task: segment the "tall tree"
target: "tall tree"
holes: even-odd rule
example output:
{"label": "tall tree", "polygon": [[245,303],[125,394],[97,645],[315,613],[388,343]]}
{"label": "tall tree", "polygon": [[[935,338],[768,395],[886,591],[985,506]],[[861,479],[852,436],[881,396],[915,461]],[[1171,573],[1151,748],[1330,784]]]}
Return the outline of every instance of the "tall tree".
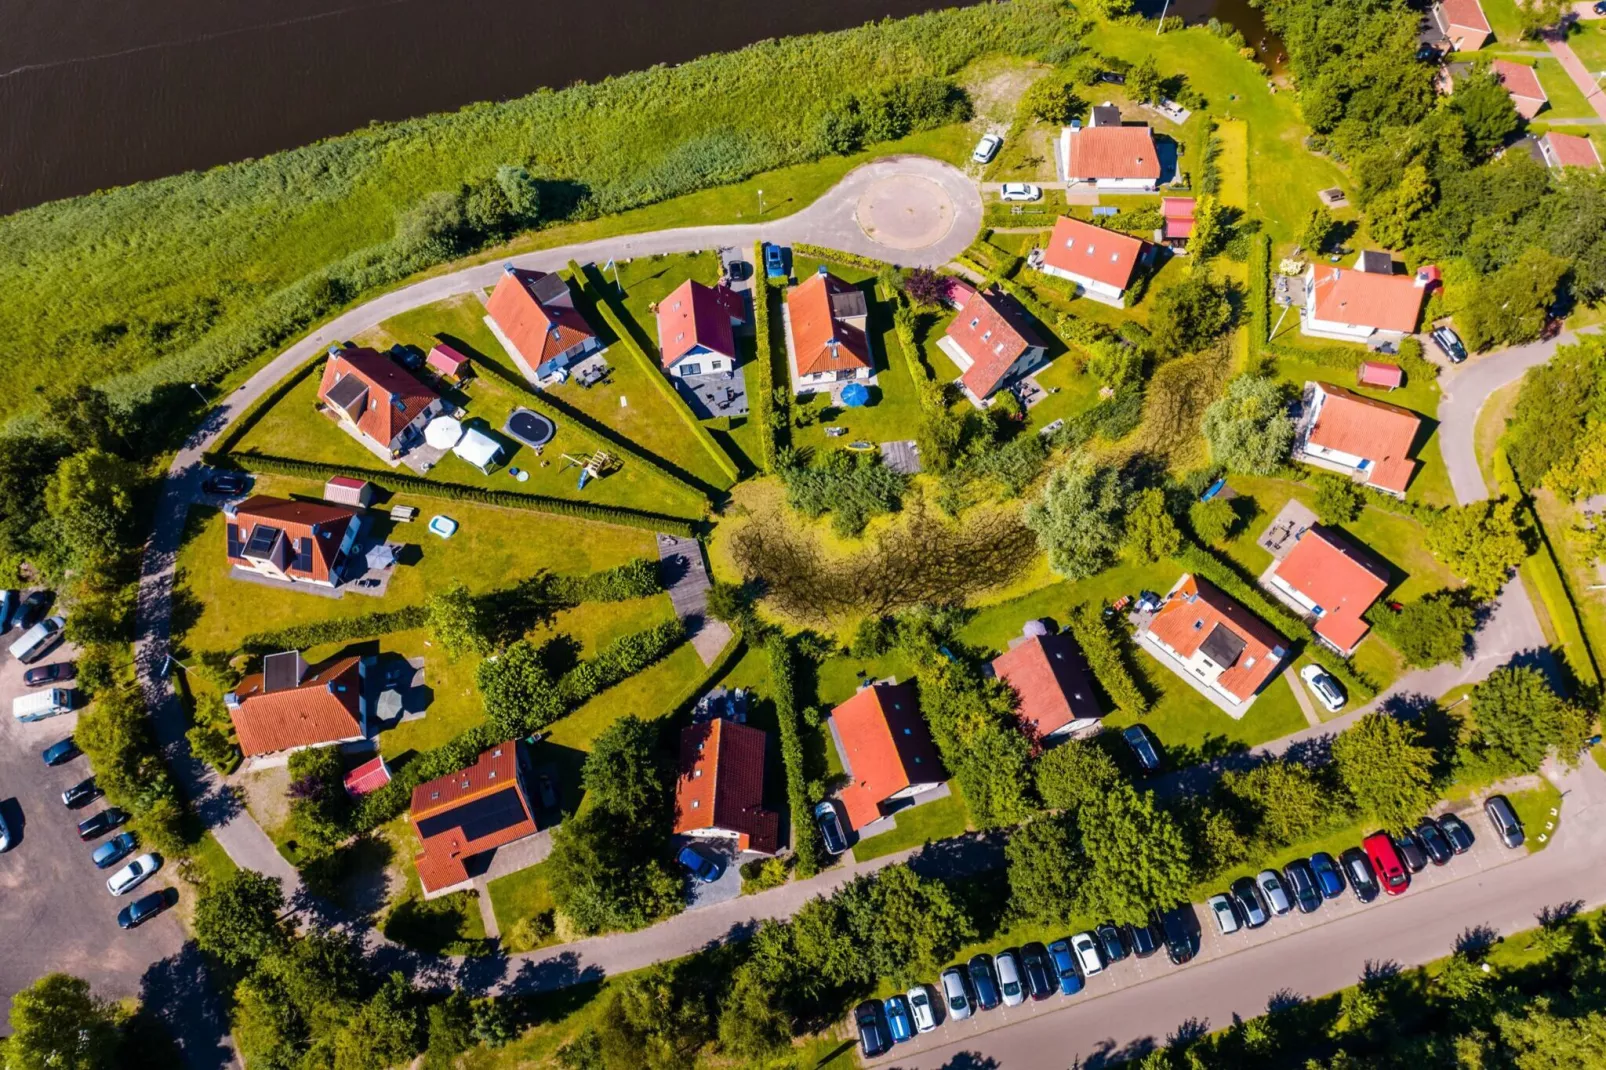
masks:
{"label": "tall tree", "polygon": [[488,628],[479,603],[468,591],[466,585],[459,583],[435,593],[425,604],[427,626],[433,638],[442,648],[450,661],[466,653],[487,653],[490,648]]}
{"label": "tall tree", "polygon": [[201,949],[234,966],[248,966],[287,944],[288,936],[280,920],[285,906],[280,879],[245,869],[239,869],[212,884],[204,895],[198,898],[193,924],[196,940]]}
{"label": "tall tree", "polygon": [[1398,831],[1412,826],[1433,802],[1432,775],[1435,754],[1423,743],[1420,730],[1385,713],[1373,711],[1333,739],[1332,752],[1338,777],[1361,810],[1387,829]]}
{"label": "tall tree", "polygon": [[1113,562],[1123,535],[1122,513],[1126,495],[1122,480],[1113,468],[1098,464],[1084,452],[1069,457],[1050,477],[1037,500],[1028,505],[1024,518],[1048,556],[1052,569],[1069,579],[1082,579],[1097,573]]}
{"label": "tall tree", "polygon": [[1213,459],[1231,471],[1249,474],[1269,474],[1286,462],[1294,441],[1294,425],[1288,414],[1288,404],[1282,384],[1270,377],[1243,375],[1232,380],[1224,397],[1208,406],[1203,421],[1203,433],[1209,444]]}
{"label": "tall tree", "polygon": [[614,722],[594,741],[583,768],[583,784],[594,805],[618,817],[653,826],[659,825],[666,816],[669,772],[658,744],[658,727],[632,715],[627,715]]}
{"label": "tall tree", "polygon": [[1164,490],[1150,487],[1140,492],[1132,499],[1127,512],[1125,527],[1125,545],[1132,557],[1139,561],[1156,562],[1164,560],[1176,554],[1181,545],[1181,534],[1166,505]]}
{"label": "tall tree", "polygon": [[1519,127],[1521,120],[1504,85],[1487,67],[1481,66],[1473,71],[1457,77],[1449,103],[1450,109],[1460,118],[1467,137],[1469,153],[1475,159],[1485,158],[1500,148]]}
{"label": "tall tree", "polygon": [[1537,771],[1546,757],[1553,753],[1566,765],[1575,766],[1592,731],[1593,714],[1557,694],[1542,671],[1529,665],[1497,669],[1473,688],[1470,698],[1476,723],[1476,740],[1507,755],[1527,772]]}
{"label": "tall tree", "polygon": [[1192,881],[1190,855],[1185,841],[1170,812],[1156,804],[1152,792],[1141,792],[1123,781],[1079,810],[1075,816],[1083,853],[1088,860],[1088,871],[1075,896],[1081,912],[1122,923],[1141,924],[1153,908],[1167,909],[1188,900]]}
{"label": "tall tree", "polygon": [[119,1065],[117,1054],[119,1039],[113,1008],[93,995],[88,981],[63,973],[50,973],[13,995],[10,1012],[11,1035],[0,1052],[7,1070],[111,1070]]}
{"label": "tall tree", "polygon": [[1567,261],[1543,249],[1529,248],[1516,261],[1477,281],[1462,312],[1457,319],[1468,347],[1480,351],[1501,344],[1520,344],[1539,338],[1569,268]]}
{"label": "tall tree", "polygon": [[1064,819],[1043,815],[1018,828],[1010,837],[1006,849],[1011,910],[1019,917],[1035,923],[1052,924],[1068,921],[1074,904],[1073,895],[1079,883],[1076,878],[1084,863],[1076,842]]}
{"label": "tall tree", "polygon": [[1155,310],[1151,322],[1154,346],[1163,358],[1197,351],[1210,345],[1231,326],[1233,315],[1230,287],[1223,281],[1215,278],[1195,260],[1195,269],[1188,277],[1161,292],[1155,300]]}
{"label": "tall tree", "polygon": [[131,520],[140,477],[137,466],[113,454],[91,449],[70,456],[61,463],[45,489],[44,500],[45,508],[64,544],[71,562],[87,568],[129,547]]}
{"label": "tall tree", "polygon": [[1528,554],[1525,529],[1518,519],[1517,503],[1509,497],[1445,509],[1433,517],[1427,528],[1427,539],[1429,550],[1454,572],[1464,578],[1472,594],[1482,600],[1492,600],[1504,585],[1510,573]]}

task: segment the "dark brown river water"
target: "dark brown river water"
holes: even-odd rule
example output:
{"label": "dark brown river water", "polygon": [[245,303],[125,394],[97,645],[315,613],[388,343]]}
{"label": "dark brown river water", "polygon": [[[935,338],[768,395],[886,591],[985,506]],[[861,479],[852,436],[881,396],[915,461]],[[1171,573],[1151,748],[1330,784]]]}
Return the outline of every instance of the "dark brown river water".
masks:
{"label": "dark brown river water", "polygon": [[970,0],[612,0],[49,0],[0,1],[0,213],[98,189],[262,155],[356,129],[372,121],[404,118],[690,58],[772,37],[843,28],[880,18],[964,4]]}

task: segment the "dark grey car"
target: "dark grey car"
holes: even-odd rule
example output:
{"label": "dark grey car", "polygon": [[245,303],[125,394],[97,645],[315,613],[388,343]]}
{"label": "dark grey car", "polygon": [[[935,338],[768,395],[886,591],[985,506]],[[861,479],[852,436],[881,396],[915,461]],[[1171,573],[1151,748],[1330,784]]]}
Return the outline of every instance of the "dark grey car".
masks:
{"label": "dark grey car", "polygon": [[1252,929],[1266,924],[1269,914],[1253,877],[1244,876],[1233,882],[1230,889],[1241,916],[1248,927]]}
{"label": "dark grey car", "polygon": [[1322,896],[1313,874],[1305,860],[1301,859],[1289,863],[1284,869],[1284,881],[1300,912],[1308,914],[1318,909],[1322,901]]}

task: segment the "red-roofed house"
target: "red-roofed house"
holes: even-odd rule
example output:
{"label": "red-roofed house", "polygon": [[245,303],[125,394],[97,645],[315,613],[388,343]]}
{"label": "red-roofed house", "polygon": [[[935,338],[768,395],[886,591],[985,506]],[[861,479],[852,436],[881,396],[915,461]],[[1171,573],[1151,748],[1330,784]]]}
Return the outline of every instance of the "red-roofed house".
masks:
{"label": "red-roofed house", "polygon": [[1195,223],[1195,198],[1169,197],[1161,199],[1161,208],[1163,222],[1156,239],[1174,249],[1184,249],[1192,235]]}
{"label": "red-roofed house", "polygon": [[517,269],[508,263],[488,302],[485,322],[500,343],[516,361],[524,374],[532,383],[539,383],[564,371],[577,360],[600,347],[598,337],[575,307],[568,284],[556,273]]}
{"label": "red-roofed house", "polygon": [[1064,633],[1048,633],[1038,625],[1039,635],[1030,631],[991,663],[995,675],[1015,691],[1019,700],[1018,713],[1023,728],[1035,743],[1084,733],[1096,727],[1103,715],[1095,698],[1087,665],[1080,649],[1072,638]]}
{"label": "red-roofed house", "polygon": [[688,278],[658,304],[656,313],[662,365],[667,374],[683,376],[728,371],[736,368],[737,356],[732,327],[745,321],[744,299],[724,285],[712,288]]}
{"label": "red-roofed house", "polygon": [[[346,581],[345,568],[360,529],[356,511],[344,506],[255,495],[237,504],[225,507],[227,557],[232,566],[278,581],[335,587]],[[358,574],[366,571],[366,565],[360,566]]]}
{"label": "red-roofed house", "polygon": [[1549,132],[1538,138],[1537,143],[1543,160],[1549,168],[1557,170],[1568,167],[1577,167],[1599,171],[1603,167],[1600,156],[1591,138],[1553,132]]}
{"label": "red-roofed house", "polygon": [[1525,64],[1499,59],[1491,61],[1490,69],[1502,83],[1511,97],[1517,112],[1525,119],[1533,119],[1548,103],[1548,97],[1539,81],[1535,68]]}
{"label": "red-roofed house", "polygon": [[1370,628],[1362,616],[1388,586],[1388,569],[1330,529],[1315,524],[1300,535],[1293,549],[1272,567],[1267,577],[1271,586],[1303,609],[1306,615],[1316,617],[1312,628],[1319,638],[1344,656],[1350,655]]}
{"label": "red-roofed house", "polygon": [[884,816],[883,806],[895,800],[909,798],[940,786],[947,778],[920,712],[913,684],[875,683],[860,689],[853,697],[833,709],[829,722],[849,783],[838,796],[853,828],[858,830]]}
{"label": "red-roofed house", "polygon": [[1012,297],[995,291],[978,292],[968,286],[954,289],[952,298],[958,313],[950,323],[939,345],[962,371],[960,381],[971,402],[981,406],[995,392],[1029,374],[1044,362],[1047,347],[1033,329],[1029,315]]}
{"label": "red-roofed house", "polygon": [[1130,286],[1139,265],[1149,262],[1153,247],[1140,239],[1098,227],[1074,218],[1059,217],[1046,247],[1033,252],[1033,264],[1044,273],[1069,280],[1077,285],[1083,295],[1116,307],[1124,307],[1126,289]]}
{"label": "red-roofed house", "polygon": [[296,651],[266,656],[261,672],[246,676],[223,698],[244,757],[362,739],[367,736],[368,704],[365,692],[366,658],[349,657],[328,661],[312,669]]}
{"label": "red-roofed house", "polygon": [[331,346],[317,397],[338,418],[346,429],[395,459],[422,439],[424,425],[445,408],[438,393],[391,359],[369,348],[343,349]]}
{"label": "red-roofed house", "polygon": [[1263,686],[1281,669],[1287,652],[1284,638],[1206,580],[1185,573],[1171,590],[1141,636],[1172,670],[1214,696],[1234,717],[1241,717]]}
{"label": "red-roofed house", "polygon": [[794,388],[800,392],[829,390],[838,382],[870,379],[873,372],[873,361],[866,329],[868,309],[864,292],[829,273],[822,265],[817,273],[788,292],[785,305],[786,333],[789,356],[794,375]]}
{"label": "red-roofed house", "polygon": [[1302,412],[1297,424],[1293,458],[1340,472],[1397,497],[1403,497],[1417,462],[1408,457],[1421,424],[1421,417],[1409,410],[1369,398],[1327,383],[1309,382],[1304,385]]}
{"label": "red-roofed house", "polygon": [[739,850],[773,854],[779,849],[779,814],[763,807],[767,736],[759,729],[718,717],[686,727],[682,733],[675,796],[674,833],[698,837],[735,838]]}
{"label": "red-roofed house", "polygon": [[1451,49],[1458,52],[1477,51],[1493,37],[1492,30],[1478,0],[1441,0],[1432,7],[1430,15],[1436,28],[1449,43]]}
{"label": "red-roofed house", "polygon": [[426,900],[466,887],[482,868],[480,856],[539,831],[528,791],[526,763],[518,740],[510,740],[482,753],[472,766],[414,787],[411,800],[410,821],[422,847],[414,861]]}
{"label": "red-roofed house", "polygon": [[390,782],[391,773],[383,756],[376,757],[359,765],[347,773],[343,780],[343,787],[349,797],[355,799],[377,790]]}
{"label": "red-roofed house", "polygon": [[1353,269],[1313,264],[1306,273],[1306,300],[1301,312],[1301,332],[1307,335],[1364,342],[1376,335],[1399,337],[1415,331],[1431,277],[1426,267],[1414,276],[1396,275],[1384,270],[1369,269],[1375,265],[1393,268],[1386,254],[1362,253]]}
{"label": "red-roofed house", "polygon": [[1094,108],[1091,122],[1088,126],[1074,125],[1063,128],[1058,149],[1058,159],[1062,179],[1069,183],[1089,183],[1101,190],[1139,192],[1151,192],[1156,189],[1161,173],[1159,154],[1150,129],[1147,125],[1121,125],[1119,109],[1107,105]]}

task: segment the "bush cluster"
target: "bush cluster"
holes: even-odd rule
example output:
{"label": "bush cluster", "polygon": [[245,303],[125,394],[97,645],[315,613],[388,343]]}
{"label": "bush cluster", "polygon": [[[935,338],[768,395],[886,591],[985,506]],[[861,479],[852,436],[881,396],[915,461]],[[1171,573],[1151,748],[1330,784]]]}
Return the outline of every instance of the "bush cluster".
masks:
{"label": "bush cluster", "polygon": [[611,569],[578,576],[556,576],[551,579],[549,589],[553,597],[571,604],[624,601],[651,596],[663,590],[661,575],[656,561],[645,558],[637,558]]}
{"label": "bush cluster", "polygon": [[337,618],[294,625],[271,632],[251,633],[240,642],[240,651],[254,656],[288,650],[302,650],[327,643],[344,642],[418,628],[425,624],[426,614],[424,605],[416,605],[388,611],[377,611],[346,618]]}
{"label": "bush cluster", "polygon": [[797,709],[792,650],[785,635],[774,634],[765,642],[765,649],[769,662],[783,766],[785,770],[788,805],[792,819],[792,846],[797,859],[797,872],[800,878],[809,878],[819,871],[821,848],[818,830],[812,819],[812,806],[808,795],[799,713]]}
{"label": "bush cluster", "polygon": [[1103,618],[1102,606],[1088,601],[1075,607],[1070,614],[1069,627],[1095,678],[1116,705],[1124,711],[1140,717],[1149,710],[1149,702],[1128,667],[1127,655],[1123,649],[1122,634]]}
{"label": "bush cluster", "polygon": [[750,417],[758,429],[760,465],[767,474],[776,471],[777,451],[787,443],[790,422],[789,403],[791,394],[789,386],[777,390],[778,373],[780,380],[789,383],[786,370],[777,364],[784,359],[784,346],[778,356],[772,331],[772,304],[776,291],[762,274],[762,242],[755,246],[753,260],[755,276],[752,290],[755,334],[754,388],[749,391]]}

